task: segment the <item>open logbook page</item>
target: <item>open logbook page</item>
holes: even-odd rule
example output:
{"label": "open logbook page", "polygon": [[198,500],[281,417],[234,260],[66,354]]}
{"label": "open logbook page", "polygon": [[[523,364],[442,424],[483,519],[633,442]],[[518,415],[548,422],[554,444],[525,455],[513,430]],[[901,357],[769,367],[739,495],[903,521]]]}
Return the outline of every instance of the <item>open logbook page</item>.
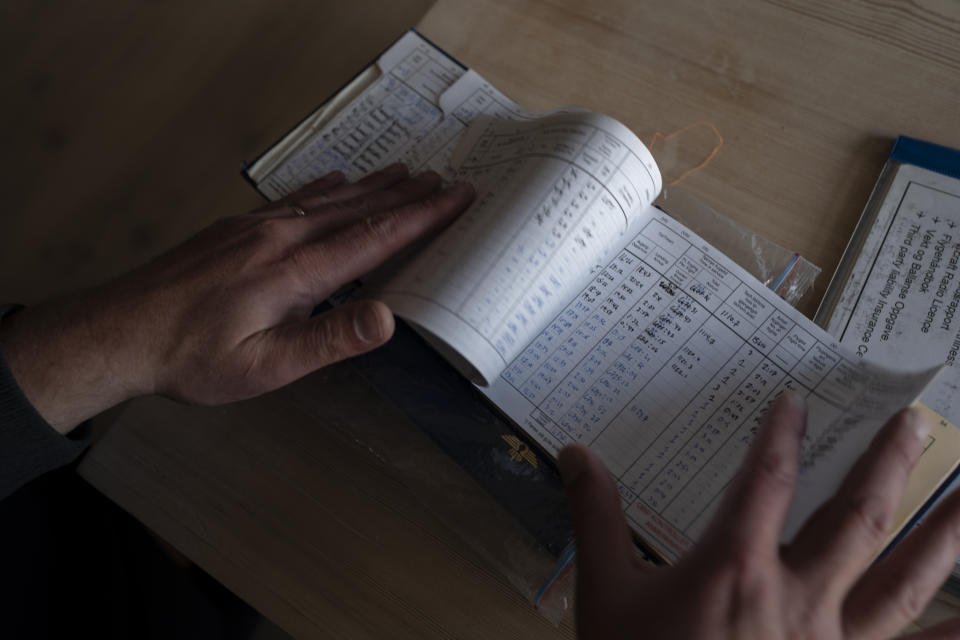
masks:
{"label": "open logbook page", "polygon": [[[257,160],[245,173],[269,199],[281,199],[328,171],[341,170],[351,181],[394,162],[404,162],[413,174],[434,169],[446,183],[461,178],[478,188],[475,203],[444,232],[396,257],[331,299],[332,304],[357,294],[384,300],[473,381],[497,409],[551,456],[570,443],[582,443],[598,453],[615,478],[627,521],[651,549],[670,562],[681,558],[701,536],[750,447],[765,412],[778,395],[788,389],[806,398],[809,419],[802,445],[802,466],[783,541],[829,496],[890,415],[922,394],[942,401],[930,413],[934,426],[897,514],[895,530],[902,529],[955,470],[960,460],[960,431],[949,421],[949,383],[928,386],[947,358],[956,323],[942,329],[941,352],[884,361],[882,365],[922,367],[907,373],[865,363],[747,272],[716,247],[650,203],[660,193],[662,177],[649,151],[626,127],[608,117],[575,108],[543,115],[528,111],[412,31]],[[903,232],[881,274],[893,273],[901,249],[917,263],[915,290],[922,280],[945,302],[897,306],[899,331],[909,308],[927,314],[934,329],[952,318],[952,267],[949,207],[930,208],[948,199],[911,187],[902,214],[911,219],[889,228]],[[866,328],[885,293],[879,285],[861,298]],[[851,334],[859,341],[865,330],[853,320]],[[869,351],[877,350],[879,324]]]}
{"label": "open logbook page", "polygon": [[[788,541],[803,521],[836,490],[847,471],[890,415],[918,397],[941,367],[909,372],[894,371],[865,363],[710,244],[653,206],[639,213],[632,229],[605,267],[584,286],[491,385],[480,390],[551,455],[572,442],[587,445],[600,456],[614,477],[628,522],[665,560],[677,561],[701,536],[746,454],[765,413],[779,394],[788,389],[806,398],[809,422],[802,444],[802,468],[784,539]],[[911,482],[916,484],[915,499],[898,519],[898,529],[945,479],[960,457],[960,432],[950,425],[936,426]]]}
{"label": "open logbook page", "polygon": [[478,197],[468,211],[380,287],[375,295],[391,306],[395,313],[414,324],[474,381],[484,385],[495,379],[586,283],[636,217],[649,206],[661,189],[661,176],[648,150],[626,127],[607,116],[576,110],[519,122],[480,116],[466,133],[452,159],[458,178],[473,183]]}

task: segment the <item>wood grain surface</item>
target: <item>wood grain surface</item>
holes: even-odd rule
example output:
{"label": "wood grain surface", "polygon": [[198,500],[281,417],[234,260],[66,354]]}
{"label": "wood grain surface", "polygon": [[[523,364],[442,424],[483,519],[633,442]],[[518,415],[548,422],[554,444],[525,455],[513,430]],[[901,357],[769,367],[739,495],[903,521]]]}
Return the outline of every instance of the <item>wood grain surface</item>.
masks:
{"label": "wood grain surface", "polygon": [[[336,365],[258,399],[219,408],[186,407],[158,397],[132,402],[106,437],[81,463],[80,474],[181,552],[297,638],[573,638],[569,618],[560,629],[551,625],[506,578],[501,566],[513,555],[519,572],[529,560],[530,539],[492,500],[407,417],[378,398],[348,365]],[[501,548],[466,543],[465,534],[472,540],[502,541]],[[547,576],[552,566],[542,565],[541,575]]]}
{"label": "wood grain surface", "polygon": [[897,134],[905,134],[955,147],[960,144],[960,4],[943,2],[844,2],[792,0],[730,0],[710,3],[688,0],[582,2],[578,0],[453,0],[437,3],[421,24],[422,31],[527,108],[544,109],[575,103],[616,117],[649,143],[656,132],[667,134],[700,120],[715,124],[725,144],[710,165],[681,183],[705,203],[768,238],[807,257],[824,270],[815,293],[801,309],[812,316]]}
{"label": "wood grain surface", "polygon": [[262,199],[240,176],[243,161],[251,161],[419,20],[430,5],[429,0],[284,1],[254,0],[220,3],[95,0],[82,3],[54,0],[47,2],[0,2],[0,70],[5,88],[0,105],[4,156],[0,182],[5,203],[0,221],[0,290],[5,300],[33,303],[55,294],[106,280],[160,253],[220,217],[240,214],[262,203]]}
{"label": "wood grain surface", "polygon": [[[817,263],[825,272],[804,311],[812,313],[895,138],[900,133],[960,147],[960,5],[951,2],[736,0],[726,2],[598,0],[439,0],[420,21],[421,31],[529,109],[578,103],[619,118],[646,141],[700,120],[715,124],[725,142],[713,162],[683,183],[708,205]],[[239,178],[240,160],[251,159],[356,72],[429,9],[426,0],[330,2],[136,3],[102,0],[76,4],[61,1],[0,4],[0,71],[7,85],[2,103],[4,215],[0,217],[0,280],[4,299],[30,302],[102,280],[147,259],[222,215],[237,214],[258,203],[258,196]],[[557,630],[542,619],[493,567],[455,532],[458,500],[490,516],[486,529],[522,537],[420,432],[345,367],[339,365],[258,400],[216,409],[184,407],[155,397],[132,402],[86,458],[81,471],[93,484],[290,633],[299,637],[571,638],[570,623]],[[956,612],[956,603],[944,595],[924,616],[924,624]],[[428,476],[450,484],[431,497]]]}

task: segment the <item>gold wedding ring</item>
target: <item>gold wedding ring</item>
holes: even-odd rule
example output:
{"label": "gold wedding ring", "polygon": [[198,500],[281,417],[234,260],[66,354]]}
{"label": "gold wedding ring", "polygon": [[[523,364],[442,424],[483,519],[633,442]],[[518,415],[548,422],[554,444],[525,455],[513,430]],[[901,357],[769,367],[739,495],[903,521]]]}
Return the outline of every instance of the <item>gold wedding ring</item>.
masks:
{"label": "gold wedding ring", "polygon": [[296,204],[291,202],[286,203],[297,215],[302,217],[306,216],[306,212],[303,208]]}

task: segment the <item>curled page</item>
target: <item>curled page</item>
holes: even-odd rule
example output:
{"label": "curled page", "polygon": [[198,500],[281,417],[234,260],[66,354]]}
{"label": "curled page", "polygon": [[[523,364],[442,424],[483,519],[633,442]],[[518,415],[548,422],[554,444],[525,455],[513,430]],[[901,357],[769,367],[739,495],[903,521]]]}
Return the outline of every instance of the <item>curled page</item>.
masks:
{"label": "curled page", "polygon": [[515,121],[479,116],[462,139],[453,159],[458,178],[473,183],[478,196],[468,211],[382,285],[376,295],[402,317],[416,325],[457,365],[481,385],[493,380],[547,324],[586,281],[637,216],[648,207],[661,189],[661,176],[648,150],[626,127],[607,116],[584,111],[558,113],[535,119]]}
{"label": "curled page", "polygon": [[[917,398],[940,368],[905,373],[866,364],[718,250],[665,214],[652,207],[643,212],[608,264],[575,294],[484,393],[551,454],[576,441],[597,451],[613,475],[630,525],[667,560],[677,560],[700,538],[751,445],[766,409],[786,389],[805,397],[810,414],[803,444],[802,470],[786,537],[839,486],[840,480],[890,415]],[[928,495],[952,467],[938,465],[922,494]],[[957,461],[956,449],[951,443],[947,461]],[[941,438],[929,448],[939,448],[948,441]]]}
{"label": "curled page", "polygon": [[960,403],[957,392],[960,387],[960,368],[956,365],[960,350],[960,179],[905,163],[896,169],[882,202],[876,206],[877,216],[851,269],[826,329],[842,343],[875,363],[894,366],[903,361],[946,362],[947,370],[922,399],[926,405],[955,424],[960,424]]}

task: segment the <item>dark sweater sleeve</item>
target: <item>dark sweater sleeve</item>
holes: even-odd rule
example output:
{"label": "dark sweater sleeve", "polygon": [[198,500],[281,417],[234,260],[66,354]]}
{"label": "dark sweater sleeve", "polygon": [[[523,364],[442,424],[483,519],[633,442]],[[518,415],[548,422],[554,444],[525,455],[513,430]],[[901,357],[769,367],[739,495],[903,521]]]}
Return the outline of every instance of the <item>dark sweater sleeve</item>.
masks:
{"label": "dark sweater sleeve", "polygon": [[[81,438],[62,436],[39,414],[22,392],[9,367],[4,354],[0,348],[0,501],[38,476],[74,461],[86,447],[88,438],[81,436],[88,430],[81,428],[74,429]],[[19,309],[19,305],[0,305],[0,320]]]}

